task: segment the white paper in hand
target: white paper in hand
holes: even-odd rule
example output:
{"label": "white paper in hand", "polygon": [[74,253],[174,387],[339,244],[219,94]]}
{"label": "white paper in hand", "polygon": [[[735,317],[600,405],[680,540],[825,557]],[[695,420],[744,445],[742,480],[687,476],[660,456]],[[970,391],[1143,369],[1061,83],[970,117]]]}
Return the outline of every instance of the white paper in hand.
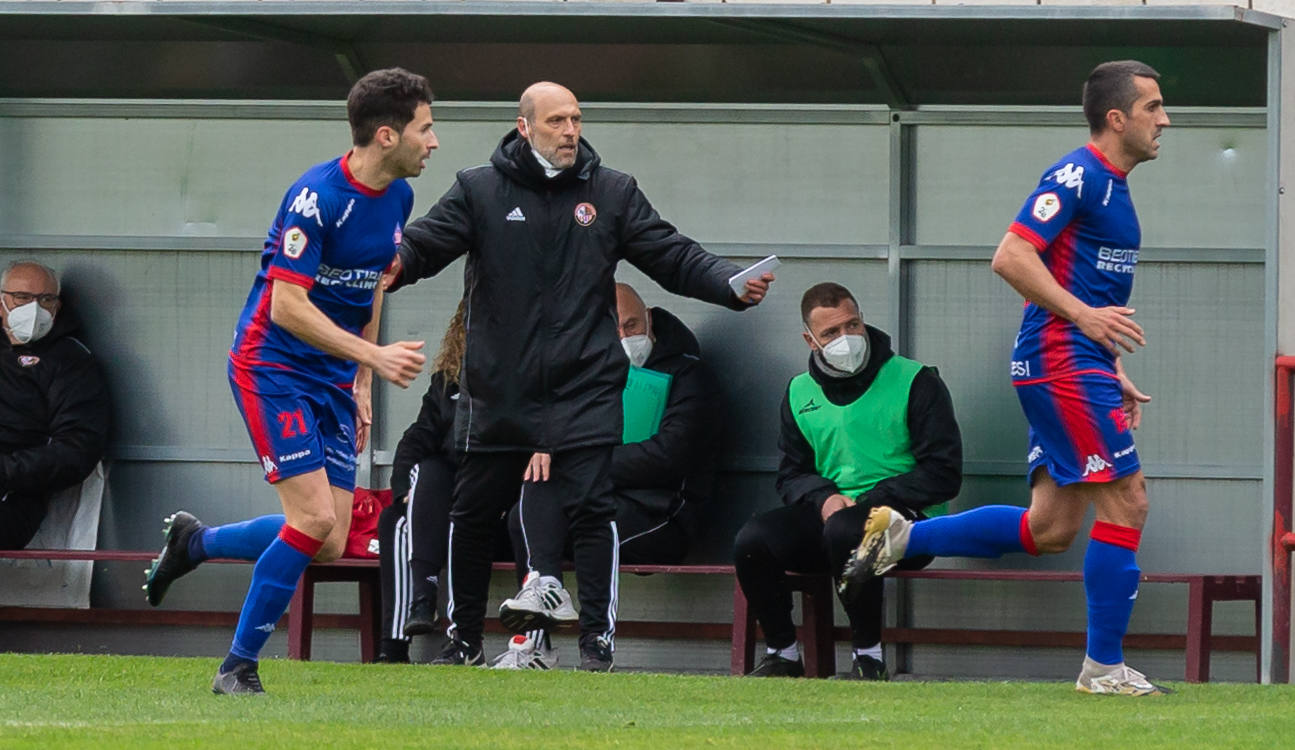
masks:
{"label": "white paper in hand", "polygon": [[766,273],[772,272],[782,264],[776,255],[770,255],[729,278],[728,282],[731,289],[737,297],[742,298],[747,294],[746,281],[759,279]]}

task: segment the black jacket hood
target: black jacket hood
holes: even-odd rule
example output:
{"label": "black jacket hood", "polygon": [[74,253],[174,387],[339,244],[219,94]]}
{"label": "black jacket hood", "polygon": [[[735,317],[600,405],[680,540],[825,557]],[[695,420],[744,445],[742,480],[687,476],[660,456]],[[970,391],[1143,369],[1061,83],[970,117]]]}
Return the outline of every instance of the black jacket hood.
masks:
{"label": "black jacket hood", "polygon": [[582,136],[579,140],[575,164],[552,178],[547,177],[535,156],[528,141],[520,136],[519,130],[513,129],[503,136],[491,157],[491,164],[515,181],[531,187],[539,188],[549,185],[563,184],[576,180],[588,180],[593,170],[599,166],[601,159],[591,145]]}
{"label": "black jacket hood", "polygon": [[889,335],[879,329],[865,325],[869,346],[868,361],[861,371],[848,377],[834,377],[824,371],[817,357],[810,353],[808,371],[816,383],[823,388],[825,396],[835,404],[841,405],[853,402],[870,387],[882,365],[895,355]]}
{"label": "black jacket hood", "polygon": [[655,339],[652,350],[644,366],[651,369],[654,365],[681,355],[689,355],[695,358],[700,357],[700,346],[694,334],[673,314],[660,307],[654,307],[650,309],[653,333]]}

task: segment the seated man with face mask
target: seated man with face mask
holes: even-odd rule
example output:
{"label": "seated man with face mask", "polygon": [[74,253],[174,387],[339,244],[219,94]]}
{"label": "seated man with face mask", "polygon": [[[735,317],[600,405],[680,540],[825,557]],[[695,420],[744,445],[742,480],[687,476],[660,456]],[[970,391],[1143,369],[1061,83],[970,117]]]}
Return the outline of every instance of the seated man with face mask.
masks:
{"label": "seated man with face mask", "polygon": [[[673,315],[659,307],[649,309],[630,284],[616,284],[620,342],[631,364],[671,376],[659,429],[649,438],[614,447],[610,473],[616,507],[615,519],[618,561],[627,564],[674,564],[684,559],[696,531],[696,510],[711,497],[715,481],[716,448],[722,427],[721,396],[715,379],[701,361],[699,345],[693,333]],[[510,512],[509,525],[522,590],[499,610],[505,625],[521,631],[509,641],[509,649],[494,659],[494,669],[550,669],[558,664],[557,650],[550,646],[547,629],[573,621],[575,614],[561,580],[561,562],[567,549],[568,523],[541,470],[539,480],[525,482],[520,500]],[[532,471],[547,455],[532,460]]]}
{"label": "seated man with face mask", "polygon": [[[844,286],[828,282],[812,286],[802,297],[803,338],[811,351],[807,371],[792,378],[781,405],[780,464],[776,486],[785,506],[754,517],[739,531],[734,549],[737,579],[766,636],[766,654],[750,676],[803,676],[804,670],[792,618],[792,600],[784,572],[829,573],[838,578],[849,555],[858,546],[870,508],[884,504],[919,519],[959,493],[962,469],[961,440],[949,393],[935,369],[893,353],[888,334],[864,324],[856,300]],[[852,633],[853,658],[850,679],[888,680],[881,647],[883,580],[875,577],[853,602],[844,602]],[[924,567],[931,557],[907,559],[897,567],[909,569]]]}
{"label": "seated man with face mask", "polygon": [[0,276],[0,318],[6,335],[0,345],[0,549],[18,549],[27,545],[41,525],[52,494],[81,482],[103,457],[109,426],[108,398],[103,378],[90,351],[73,334],[78,330],[72,316],[62,309],[59,284],[54,271],[34,261],[12,262]]}

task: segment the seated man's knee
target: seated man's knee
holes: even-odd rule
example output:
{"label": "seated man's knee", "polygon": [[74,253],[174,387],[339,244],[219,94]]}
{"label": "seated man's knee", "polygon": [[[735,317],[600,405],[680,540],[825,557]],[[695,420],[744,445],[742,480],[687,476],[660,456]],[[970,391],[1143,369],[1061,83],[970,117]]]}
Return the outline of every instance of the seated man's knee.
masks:
{"label": "seated man's knee", "polygon": [[839,551],[852,549],[858,546],[862,538],[863,532],[863,525],[867,517],[867,512],[861,513],[852,512],[855,507],[865,511],[868,509],[857,506],[853,506],[838,511],[830,516],[824,523],[824,541],[836,557]]}
{"label": "seated man's knee", "polygon": [[765,538],[771,531],[761,517],[757,516],[749,520],[742,526],[737,535],[734,544],[734,558],[740,560],[746,558],[765,556],[767,549]]}

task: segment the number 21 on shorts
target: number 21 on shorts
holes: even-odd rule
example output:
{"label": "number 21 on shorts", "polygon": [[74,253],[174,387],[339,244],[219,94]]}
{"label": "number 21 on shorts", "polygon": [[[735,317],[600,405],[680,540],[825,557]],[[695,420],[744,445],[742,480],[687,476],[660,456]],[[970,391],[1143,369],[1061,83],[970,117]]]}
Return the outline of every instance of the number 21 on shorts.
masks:
{"label": "number 21 on shorts", "polygon": [[282,428],[282,438],[292,438],[307,434],[308,431],[305,423],[303,414],[301,408],[293,411],[285,411],[281,412],[277,415],[277,419]]}

